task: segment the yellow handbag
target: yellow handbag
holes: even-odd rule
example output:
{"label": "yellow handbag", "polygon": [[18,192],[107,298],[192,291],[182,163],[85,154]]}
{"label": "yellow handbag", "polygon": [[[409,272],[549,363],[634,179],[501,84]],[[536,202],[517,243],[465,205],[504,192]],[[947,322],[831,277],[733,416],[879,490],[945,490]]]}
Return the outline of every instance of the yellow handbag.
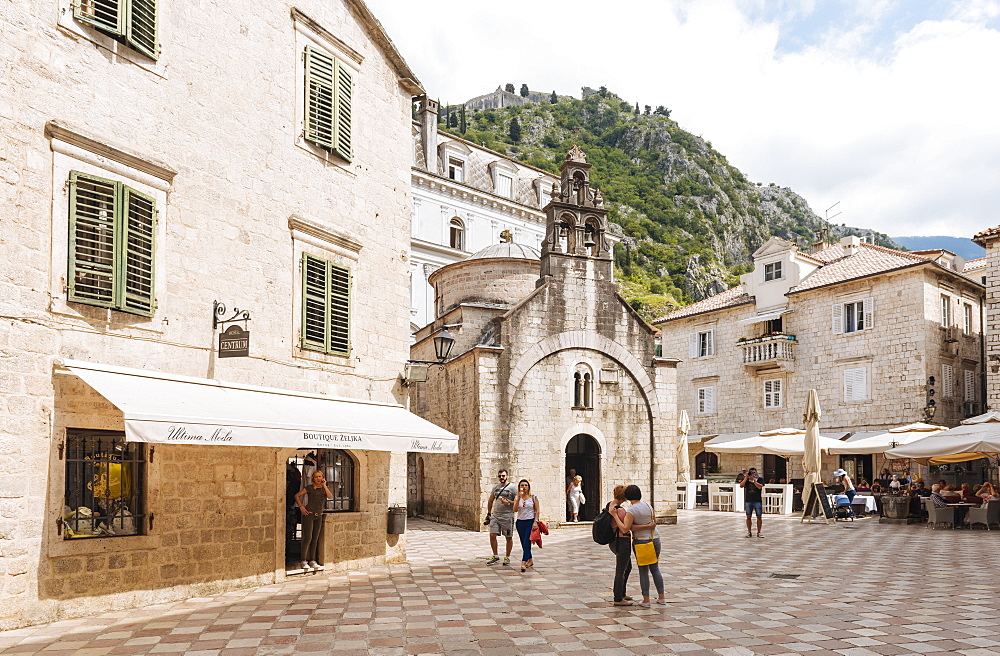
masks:
{"label": "yellow handbag", "polygon": [[658,558],[656,552],[653,542],[649,541],[650,542],[634,543],[633,546],[636,558],[636,564],[639,566],[643,566],[650,565],[657,562]]}

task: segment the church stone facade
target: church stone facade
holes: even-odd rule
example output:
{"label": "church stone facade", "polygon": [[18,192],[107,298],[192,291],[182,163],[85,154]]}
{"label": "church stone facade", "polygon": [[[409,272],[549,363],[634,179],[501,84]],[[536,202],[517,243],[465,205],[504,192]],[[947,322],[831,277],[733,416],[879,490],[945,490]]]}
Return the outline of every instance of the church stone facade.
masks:
{"label": "church stone facade", "polygon": [[623,300],[613,279],[612,238],[600,191],[589,187],[590,166],[579,148],[572,149],[562,166],[561,181],[552,187],[552,201],[546,205],[546,232],[541,251],[508,241],[485,248],[467,260],[445,266],[430,276],[435,290],[435,320],[417,332],[410,356],[416,360],[434,360],[433,338],[445,328],[457,339],[450,358],[443,367],[430,367],[427,381],[410,383],[411,410],[460,435],[459,455],[429,454],[418,456],[408,504],[426,517],[470,528],[481,527],[485,505],[499,468],[507,468],[513,481],[528,478],[542,505],[542,518],[551,522],[564,520],[566,474],[571,467],[583,476],[587,501],[582,518],[593,518],[617,483],[639,484],[661,521],[676,522],[674,499],[676,419],[675,360],[655,357],[654,331]]}

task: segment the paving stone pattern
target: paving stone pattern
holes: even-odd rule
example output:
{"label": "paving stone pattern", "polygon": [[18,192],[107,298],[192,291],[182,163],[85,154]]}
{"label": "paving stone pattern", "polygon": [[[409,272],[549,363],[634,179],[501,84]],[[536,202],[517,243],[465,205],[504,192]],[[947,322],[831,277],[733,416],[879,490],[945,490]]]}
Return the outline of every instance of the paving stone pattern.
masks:
{"label": "paving stone pattern", "polygon": [[[1000,602],[997,597],[1000,532],[931,530],[923,526],[886,526],[868,518],[851,523],[802,525],[797,518],[765,518],[763,539],[745,539],[739,515],[680,510],[678,525],[660,527],[664,548],[661,561],[670,604],[649,609],[612,607],[610,600],[613,560],[607,548],[593,543],[586,528],[555,530],[536,554],[537,571],[520,574],[516,543],[512,567],[487,566],[488,536],[430,522],[409,522],[409,563],[362,571],[301,576],[279,584],[0,633],[0,654],[186,654],[195,656],[312,653],[353,655],[466,654],[508,655],[570,653],[574,655],[682,654],[731,656],[793,654],[858,656],[908,654],[1000,655]],[[638,580],[634,572],[629,592],[638,595]]]}

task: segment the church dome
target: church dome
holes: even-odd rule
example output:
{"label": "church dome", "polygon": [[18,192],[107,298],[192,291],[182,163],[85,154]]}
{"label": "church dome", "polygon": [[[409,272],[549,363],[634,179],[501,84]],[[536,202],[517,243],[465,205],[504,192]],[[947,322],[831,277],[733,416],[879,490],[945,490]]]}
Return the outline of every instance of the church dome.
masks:
{"label": "church dome", "polygon": [[525,259],[538,261],[541,257],[541,253],[536,249],[526,245],[509,242],[500,242],[502,243],[492,244],[471,255],[467,260],[490,259]]}

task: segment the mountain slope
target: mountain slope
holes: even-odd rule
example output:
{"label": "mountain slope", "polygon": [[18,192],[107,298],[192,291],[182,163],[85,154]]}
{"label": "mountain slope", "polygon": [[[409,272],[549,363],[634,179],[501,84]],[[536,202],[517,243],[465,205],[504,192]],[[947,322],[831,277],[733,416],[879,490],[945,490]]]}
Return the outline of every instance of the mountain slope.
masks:
{"label": "mountain slope", "polygon": [[[540,168],[555,172],[571,145],[580,145],[593,165],[592,183],[602,190],[611,219],[622,229],[623,238],[615,253],[623,295],[647,317],[719,292],[737,283],[739,275],[751,269],[752,252],[772,235],[807,245],[819,240],[822,234],[832,241],[844,234],[870,234],[866,231],[828,224],[811,210],[805,200],[788,188],[751,182],[707,141],[683,130],[664,108],[640,110],[602,87],[599,91],[584,88],[583,100],[558,95],[555,103],[544,101],[497,109],[465,110],[462,122],[454,118],[460,107],[443,107],[441,128]],[[876,243],[895,246],[885,235],[875,234]]]}

